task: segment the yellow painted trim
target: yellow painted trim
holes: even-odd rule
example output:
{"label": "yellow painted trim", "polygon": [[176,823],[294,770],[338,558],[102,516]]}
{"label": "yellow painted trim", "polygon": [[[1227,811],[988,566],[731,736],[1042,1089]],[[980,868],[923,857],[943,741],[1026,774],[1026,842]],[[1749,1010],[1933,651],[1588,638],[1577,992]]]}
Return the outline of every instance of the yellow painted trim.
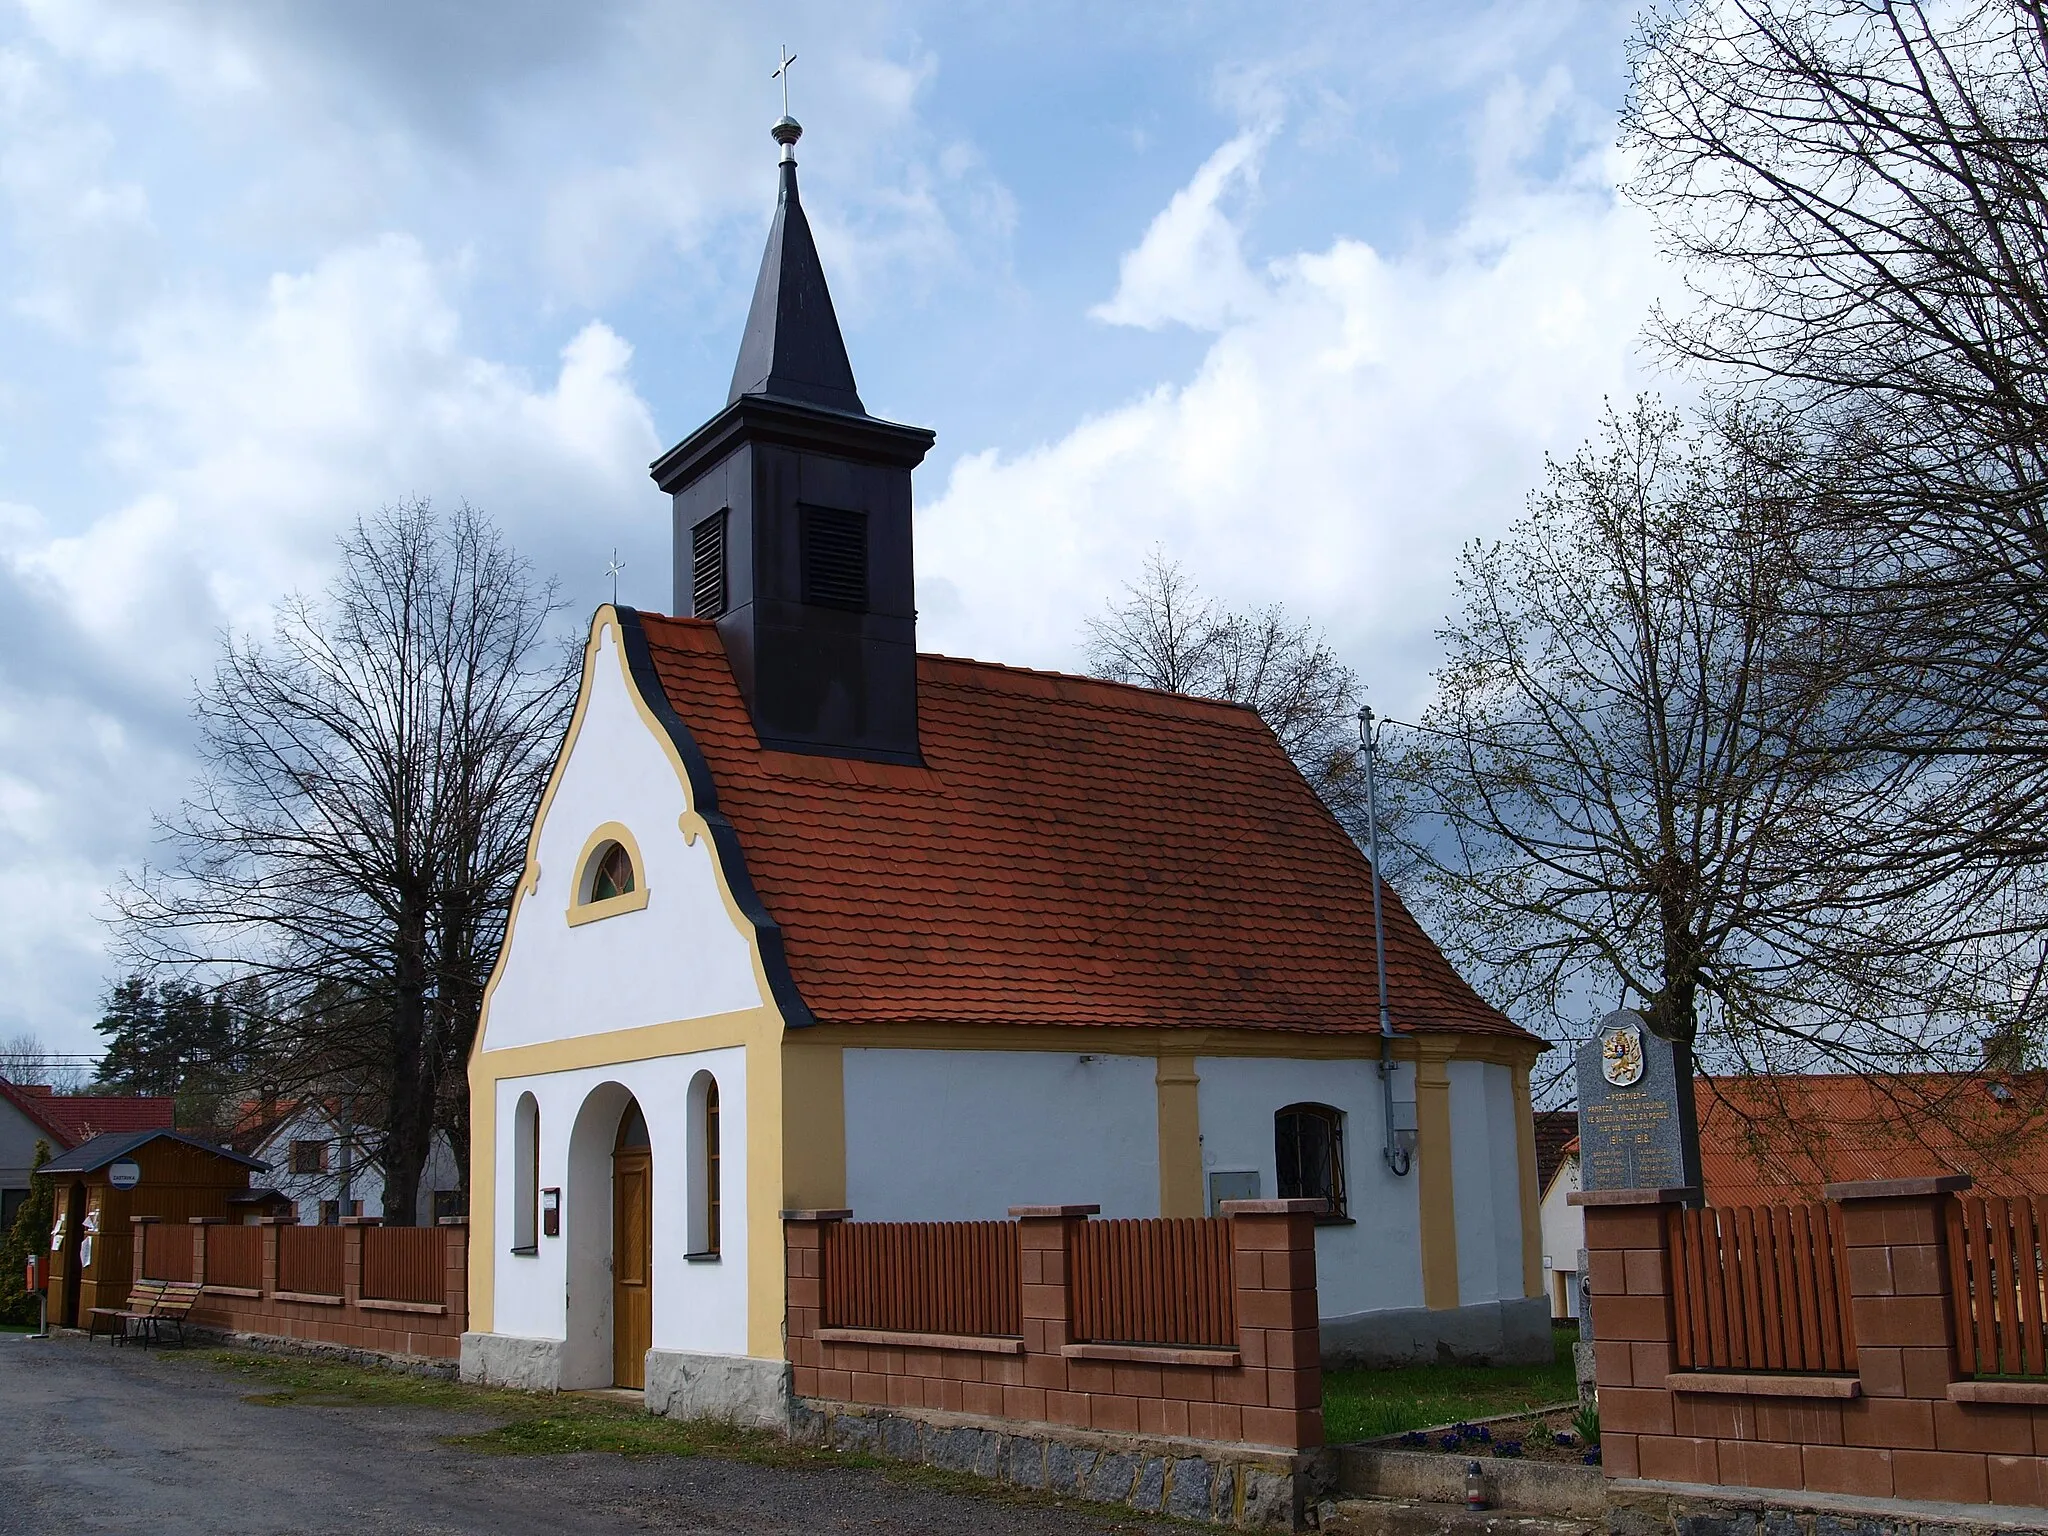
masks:
{"label": "yellow painted trim", "polygon": [[641,887],[615,897],[584,903],[568,908],[565,915],[568,926],[575,927],[625,913],[643,910],[648,906],[648,889]]}
{"label": "yellow painted trim", "polygon": [[1199,1113],[1199,1079],[1193,1055],[1159,1055],[1155,1072],[1161,1217],[1194,1217],[1206,1214]]}
{"label": "yellow painted trim", "polygon": [[1524,1296],[1544,1295],[1542,1272],[1542,1244],[1537,1162],[1530,1081],[1527,1067],[1513,1068],[1513,1087],[1520,1169],[1520,1204],[1523,1246]]}
{"label": "yellow painted trim", "polygon": [[[903,1024],[818,1024],[801,1032],[807,1040],[827,1041],[845,1048],[1066,1052],[1107,1055],[1212,1057],[1267,1057],[1328,1060],[1379,1060],[1380,1045],[1377,1033],[1336,1034],[1259,1029],[1181,1028],[1007,1025],[934,1022]],[[1418,1038],[1445,1060],[1471,1060],[1506,1065],[1532,1065],[1544,1046],[1538,1041],[1513,1037],[1435,1034],[1397,1037],[1394,1049],[1396,1060],[1416,1060]]]}
{"label": "yellow painted trim", "polygon": [[844,1051],[838,1046],[809,1039],[809,1031],[786,1032],[782,1048],[784,1091],[783,1157],[784,1170],[783,1209],[836,1209],[846,1206],[846,1167]]}
{"label": "yellow painted trim", "polygon": [[1424,1305],[1434,1310],[1459,1306],[1458,1256],[1451,1140],[1450,1083],[1447,1069],[1451,1052],[1428,1048],[1436,1042],[1426,1039],[1416,1062],[1418,1145],[1415,1173],[1418,1197]]}
{"label": "yellow painted trim", "polygon": [[688,843],[709,830],[695,804],[686,768],[666,730],[633,680],[617,611],[606,604],[593,617],[576,705],[529,834],[526,872],[515,892],[504,943],[487,988],[469,1070],[472,1102],[470,1296],[471,1327],[479,1332],[492,1329],[496,1248],[494,1190],[496,1086],[499,1080],[738,1045],[746,1048],[748,1274],[748,1350],[753,1356],[784,1359],[785,1268],[779,1211],[784,1207],[784,1081],[781,1049],[785,1023],[775,1006],[755,930],[734,898],[724,866],[714,853],[712,866],[728,916],[749,944],[760,1006],[731,1013],[502,1049],[488,1045],[491,1007],[527,896],[538,890],[538,841],[585,719],[594,671],[608,632],[628,697],[671,764],[689,807],[678,820]]}

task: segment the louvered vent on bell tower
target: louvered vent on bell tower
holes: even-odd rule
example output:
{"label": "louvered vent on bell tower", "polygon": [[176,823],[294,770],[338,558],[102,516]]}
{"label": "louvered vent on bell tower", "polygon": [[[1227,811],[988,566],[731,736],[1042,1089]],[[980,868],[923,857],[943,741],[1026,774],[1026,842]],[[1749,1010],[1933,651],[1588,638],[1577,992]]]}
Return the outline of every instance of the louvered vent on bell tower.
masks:
{"label": "louvered vent on bell tower", "polygon": [[863,513],[805,505],[802,510],[803,601],[808,604],[862,611],[868,606],[867,549],[867,519]]}
{"label": "louvered vent on bell tower", "polygon": [[716,619],[723,616],[728,606],[726,531],[729,511],[722,509],[694,527],[692,538],[692,587],[694,616],[701,619]]}

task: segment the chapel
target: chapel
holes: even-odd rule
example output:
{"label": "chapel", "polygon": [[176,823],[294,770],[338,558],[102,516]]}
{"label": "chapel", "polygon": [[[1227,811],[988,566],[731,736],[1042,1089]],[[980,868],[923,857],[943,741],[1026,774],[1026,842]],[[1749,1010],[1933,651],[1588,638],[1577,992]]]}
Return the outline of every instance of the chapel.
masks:
{"label": "chapel", "polygon": [[1549,1360],[1529,1079],[1543,1042],[1485,1004],[1384,886],[1382,924],[1394,1035],[1379,1031],[1372,870],[1253,710],[1232,704],[917,650],[912,480],[935,435],[872,415],[860,395],[798,189],[795,122],[784,116],[773,221],[725,406],[651,466],[673,517],[675,617],[607,604],[591,620],[574,714],[542,798],[470,1066],[473,1162],[467,1378],[540,1388],[641,1387],[657,1412],[718,1411],[775,1423],[789,1408],[783,1211],[849,1210],[862,1222],[999,1220],[1015,1205],[1084,1201],[1108,1217],[1200,1217],[1229,1199],[1321,1198],[1315,1255],[1325,1361]]}

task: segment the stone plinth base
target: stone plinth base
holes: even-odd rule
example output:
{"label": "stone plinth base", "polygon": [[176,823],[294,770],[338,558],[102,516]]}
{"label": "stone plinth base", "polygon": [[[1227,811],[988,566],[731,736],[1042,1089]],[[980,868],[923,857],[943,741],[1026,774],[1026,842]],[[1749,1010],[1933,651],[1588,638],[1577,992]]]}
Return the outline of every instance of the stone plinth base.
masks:
{"label": "stone plinth base", "polygon": [[518,1390],[552,1392],[561,1390],[563,1341],[490,1333],[469,1332],[462,1334],[459,1361],[460,1379],[469,1384],[508,1387]]}
{"label": "stone plinth base", "polygon": [[1234,1445],[1062,1429],[1050,1425],[796,1399],[791,1414],[791,1429],[798,1440],[986,1477],[1001,1482],[1217,1525],[1290,1529],[1302,1525],[1315,1503],[1317,1456]]}
{"label": "stone plinth base", "polygon": [[650,1349],[647,1354],[644,1383],[648,1412],[678,1419],[707,1419],[786,1432],[790,1425],[791,1398],[790,1368],[787,1362],[750,1357]]}

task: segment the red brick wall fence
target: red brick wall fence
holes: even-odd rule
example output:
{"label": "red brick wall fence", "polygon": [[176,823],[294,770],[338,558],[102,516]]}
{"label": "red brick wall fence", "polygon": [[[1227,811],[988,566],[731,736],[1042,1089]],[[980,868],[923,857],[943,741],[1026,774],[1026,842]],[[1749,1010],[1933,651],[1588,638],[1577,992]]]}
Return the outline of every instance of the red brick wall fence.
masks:
{"label": "red brick wall fence", "polygon": [[[1016,1335],[848,1327],[827,1302],[861,1290],[860,1280],[834,1268],[878,1254],[844,1212],[787,1212],[789,1354],[798,1398],[864,1405],[925,1409],[1074,1428],[1307,1450],[1323,1444],[1313,1201],[1228,1201],[1215,1233],[1178,1244],[1164,1231],[1150,1248],[1135,1232],[1118,1233],[1131,1257],[1120,1270],[1087,1231],[1094,1206],[1020,1207],[1012,1212],[1017,1257],[1015,1308],[987,1307],[1017,1317]],[[1153,1322],[1152,1334],[1182,1332],[1219,1314],[1233,1318],[1231,1336],[1193,1345],[1170,1337],[1091,1339],[1076,1325],[1085,1253],[1090,1297],[1099,1316]],[[1208,1272],[1230,1275],[1229,1296],[1184,1319],[1162,1299],[1174,1293],[1199,1295]],[[987,1290],[989,1275],[969,1272],[951,1279],[966,1294]],[[1193,1226],[1163,1222],[1101,1224],[1118,1228]]]}
{"label": "red brick wall fence", "polygon": [[348,1218],[340,1227],[304,1227],[271,1219],[251,1228],[200,1217],[181,1227],[138,1216],[135,1278],[200,1279],[205,1289],[189,1320],[192,1327],[223,1333],[324,1345],[385,1355],[454,1362],[467,1324],[467,1226],[455,1223],[419,1229],[384,1228],[373,1218]]}
{"label": "red brick wall fence", "polygon": [[[2048,1400],[2038,1216],[2030,1204],[1959,1198],[1971,1182],[1959,1176],[1829,1186],[1826,1209],[1782,1207],[1761,1227],[1754,1212],[1730,1225],[1729,1212],[1683,1212],[1685,1190],[1593,1191],[1571,1197],[1585,1209],[1605,1472],[1612,1479],[2030,1507],[2048,1507]],[[1703,1235],[1718,1220],[1724,1233],[1718,1275]],[[1847,1306],[1829,1314],[1839,1284]]]}

